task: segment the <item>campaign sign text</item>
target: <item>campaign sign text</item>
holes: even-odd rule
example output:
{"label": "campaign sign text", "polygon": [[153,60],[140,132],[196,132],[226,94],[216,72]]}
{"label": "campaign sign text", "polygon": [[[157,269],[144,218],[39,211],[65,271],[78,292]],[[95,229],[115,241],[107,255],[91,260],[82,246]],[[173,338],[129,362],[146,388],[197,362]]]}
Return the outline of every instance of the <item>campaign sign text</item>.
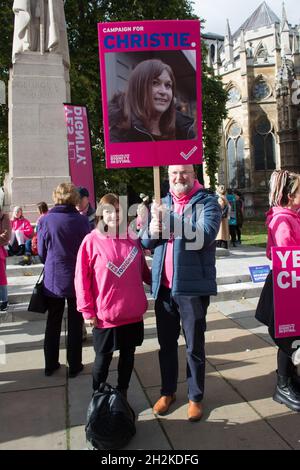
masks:
{"label": "campaign sign text", "polygon": [[152,21],[98,23],[99,50],[106,161],[106,168],[118,168],[156,166],[175,164],[202,164],[202,145],[201,76],[200,22],[196,20],[159,20]]}
{"label": "campaign sign text", "polygon": [[64,104],[65,114],[65,118],[67,127],[68,149],[69,164],[71,181],[78,187],[81,186],[87,188],[89,193],[89,199],[92,205],[95,203],[95,197],[93,171],[90,138],[89,127],[86,107],[68,104]]}
{"label": "campaign sign text", "polygon": [[252,281],[254,283],[264,282],[270,271],[270,266],[268,265],[264,265],[262,266],[249,266],[249,269]]}
{"label": "campaign sign text", "polygon": [[275,337],[280,338],[294,336],[300,336],[300,305],[299,301],[300,295],[300,245],[293,247],[272,247],[273,275],[274,302],[275,318]]}

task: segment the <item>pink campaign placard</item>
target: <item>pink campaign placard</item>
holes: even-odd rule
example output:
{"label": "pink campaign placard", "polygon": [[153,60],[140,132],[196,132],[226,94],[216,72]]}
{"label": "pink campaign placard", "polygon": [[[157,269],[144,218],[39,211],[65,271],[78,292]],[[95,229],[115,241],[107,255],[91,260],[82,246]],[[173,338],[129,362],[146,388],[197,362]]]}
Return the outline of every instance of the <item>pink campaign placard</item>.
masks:
{"label": "pink campaign placard", "polygon": [[98,30],[101,83],[106,160],[106,168],[115,168],[157,166],[175,164],[202,164],[202,138],[201,81],[201,59],[200,22],[196,20],[160,20],[153,21],[98,23]]}
{"label": "pink campaign placard", "polygon": [[281,338],[295,336],[300,336],[300,253],[300,245],[293,247],[272,247],[273,277],[274,302],[275,316],[275,338]]}
{"label": "pink campaign placard", "polygon": [[66,124],[67,124],[68,151],[71,181],[77,186],[81,186],[87,188],[89,192],[89,199],[92,205],[95,203],[94,179],[93,174],[92,156],[91,151],[90,136],[87,110],[85,106],[80,106],[69,104],[64,104]]}

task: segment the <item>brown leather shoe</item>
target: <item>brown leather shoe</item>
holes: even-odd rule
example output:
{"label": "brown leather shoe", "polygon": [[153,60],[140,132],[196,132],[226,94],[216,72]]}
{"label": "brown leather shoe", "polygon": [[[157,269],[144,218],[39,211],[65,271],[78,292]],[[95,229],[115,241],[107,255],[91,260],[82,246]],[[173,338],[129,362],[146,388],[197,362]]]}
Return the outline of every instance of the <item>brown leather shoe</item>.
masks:
{"label": "brown leather shoe", "polygon": [[188,420],[192,422],[194,422],[198,421],[202,418],[203,412],[203,406],[201,402],[195,402],[191,400],[189,400],[188,409]]}
{"label": "brown leather shoe", "polygon": [[164,395],[160,397],[160,398],[155,404],[153,408],[153,413],[156,415],[162,415],[168,412],[170,406],[176,399],[176,395],[174,394],[166,396]]}

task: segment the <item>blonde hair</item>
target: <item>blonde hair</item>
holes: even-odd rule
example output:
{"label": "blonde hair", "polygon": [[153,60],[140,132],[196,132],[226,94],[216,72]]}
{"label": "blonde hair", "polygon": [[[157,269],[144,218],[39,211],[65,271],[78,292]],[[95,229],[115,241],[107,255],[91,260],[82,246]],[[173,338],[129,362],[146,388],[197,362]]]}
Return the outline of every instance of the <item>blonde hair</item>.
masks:
{"label": "blonde hair", "polygon": [[276,206],[280,206],[284,207],[288,205],[289,201],[288,196],[293,197],[297,191],[300,186],[300,175],[295,173],[288,172],[287,170],[275,170],[272,174],[270,180],[269,187],[270,185],[269,200],[269,205],[272,207]]}
{"label": "blonde hair", "polygon": [[15,206],[12,213],[12,219],[16,218],[16,215],[19,210],[21,210],[23,215],[23,210],[21,206]]}
{"label": "blonde hair", "polygon": [[54,190],[52,196],[53,200],[56,205],[70,205],[75,206],[79,203],[79,199],[80,199],[79,193],[76,187],[73,183],[66,182],[58,185]]}

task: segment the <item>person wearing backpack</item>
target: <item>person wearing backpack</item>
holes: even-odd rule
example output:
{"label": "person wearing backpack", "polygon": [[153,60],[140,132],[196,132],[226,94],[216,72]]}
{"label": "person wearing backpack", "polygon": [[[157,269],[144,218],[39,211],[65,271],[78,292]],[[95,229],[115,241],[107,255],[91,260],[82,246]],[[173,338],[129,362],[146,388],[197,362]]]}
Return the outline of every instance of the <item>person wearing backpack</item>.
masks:
{"label": "person wearing backpack", "polygon": [[118,377],[117,389],[126,397],[133,368],[135,347],[142,344],[144,335],[143,316],[148,306],[143,284],[143,281],[150,284],[150,274],[140,242],[136,235],[126,226],[118,196],[114,194],[107,194],[101,199],[96,212],[96,228],[84,238],[78,253],[76,266],[75,283],[77,302],[77,308],[93,328],[93,342],[96,355],[93,368],[93,391],[97,391],[102,383],[106,382],[114,350],[119,350]]}

